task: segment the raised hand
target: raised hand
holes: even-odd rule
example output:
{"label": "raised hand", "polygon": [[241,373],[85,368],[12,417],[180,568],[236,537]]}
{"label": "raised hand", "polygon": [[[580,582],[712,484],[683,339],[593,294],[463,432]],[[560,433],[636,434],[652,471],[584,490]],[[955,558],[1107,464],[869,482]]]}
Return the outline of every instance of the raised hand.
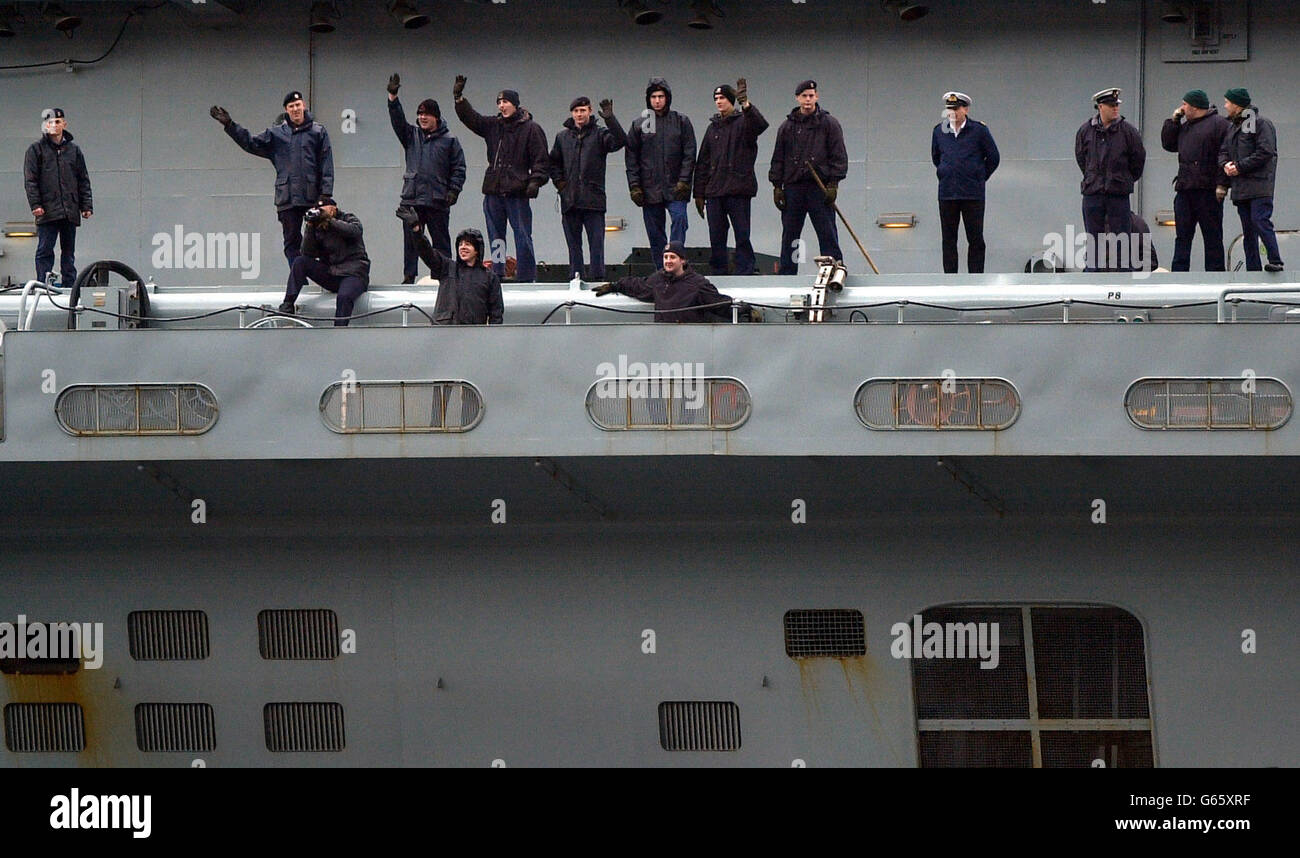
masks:
{"label": "raised hand", "polygon": [[613,119],[613,100],[606,98],[601,101],[600,104],[599,116],[608,122],[609,120]]}
{"label": "raised hand", "polygon": [[227,126],[231,124],[232,120],[229,113],[223,108],[218,106],[212,106],[209,112],[211,117],[220,122],[223,126]]}
{"label": "raised hand", "polygon": [[747,93],[747,82],[745,78],[738,78],[736,86],[737,103],[743,108],[748,106],[749,101]]}
{"label": "raised hand", "polygon": [[388,80],[387,91],[391,96],[397,96],[401,83],[399,73],[393,73]]}
{"label": "raised hand", "polygon": [[465,75],[456,75],[453,91],[453,96],[455,100],[461,100],[463,92],[467,79]]}

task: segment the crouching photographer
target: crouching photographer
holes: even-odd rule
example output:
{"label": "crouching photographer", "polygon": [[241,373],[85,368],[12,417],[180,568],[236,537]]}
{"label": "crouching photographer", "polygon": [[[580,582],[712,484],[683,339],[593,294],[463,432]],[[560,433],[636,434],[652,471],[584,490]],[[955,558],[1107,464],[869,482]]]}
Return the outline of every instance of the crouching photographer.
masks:
{"label": "crouching photographer", "polygon": [[279,308],[281,313],[294,314],[294,302],[309,278],[326,290],[337,294],[334,326],[348,326],[356,299],[367,290],[370,265],[362,237],[362,225],[355,215],[340,211],[332,197],[321,196],[316,206],[304,213],[304,233],[300,256],[292,262],[284,301]]}

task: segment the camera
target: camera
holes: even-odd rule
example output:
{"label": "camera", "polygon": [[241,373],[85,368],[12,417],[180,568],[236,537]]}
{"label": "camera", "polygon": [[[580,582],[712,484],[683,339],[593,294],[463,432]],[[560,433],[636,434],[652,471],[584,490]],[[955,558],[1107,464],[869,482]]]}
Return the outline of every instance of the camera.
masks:
{"label": "camera", "polygon": [[315,225],[327,220],[327,216],[321,207],[312,207],[305,212],[303,216],[304,221],[309,224]]}

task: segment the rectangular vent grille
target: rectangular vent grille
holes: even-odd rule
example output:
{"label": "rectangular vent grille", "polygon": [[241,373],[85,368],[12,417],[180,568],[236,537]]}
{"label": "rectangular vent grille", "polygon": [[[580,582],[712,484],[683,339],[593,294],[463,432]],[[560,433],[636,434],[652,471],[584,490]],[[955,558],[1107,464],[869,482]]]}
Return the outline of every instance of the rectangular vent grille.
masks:
{"label": "rectangular vent grille", "polygon": [[833,657],[837,658],[866,655],[865,629],[863,616],[860,611],[851,609],[797,609],[788,611],[784,616],[785,647],[787,655],[792,658]]}
{"label": "rectangular vent grille", "polygon": [[85,750],[85,727],[82,707],[75,703],[12,703],[4,707],[4,719],[6,746],[11,752],[79,752]]}
{"label": "rectangular vent grille", "polygon": [[7,674],[32,675],[63,675],[75,673],[80,669],[81,662],[79,658],[8,658],[0,660],[0,673]]}
{"label": "rectangular vent grille", "polygon": [[269,703],[264,708],[266,743],[268,750],[275,752],[310,752],[343,751],[345,744],[343,708],[340,703]]}
{"label": "rectangular vent grille", "polygon": [[212,751],[216,746],[215,729],[215,720],[212,706],[204,703],[140,703],[135,708],[135,721],[137,744],[140,750],[146,752],[201,752]]}
{"label": "rectangular vent grille", "polygon": [[658,708],[661,747],[669,751],[735,751],[740,748],[741,742],[738,705],[731,702],[661,702]]}
{"label": "rectangular vent grille", "polygon": [[132,611],[128,616],[128,633],[130,654],[134,660],[205,660],[209,654],[209,636],[206,612],[195,610]]}
{"label": "rectangular vent grille", "polygon": [[312,660],[327,660],[337,658],[340,652],[339,630],[337,616],[334,611],[326,609],[284,609],[261,611],[258,616],[259,649],[263,659]]}

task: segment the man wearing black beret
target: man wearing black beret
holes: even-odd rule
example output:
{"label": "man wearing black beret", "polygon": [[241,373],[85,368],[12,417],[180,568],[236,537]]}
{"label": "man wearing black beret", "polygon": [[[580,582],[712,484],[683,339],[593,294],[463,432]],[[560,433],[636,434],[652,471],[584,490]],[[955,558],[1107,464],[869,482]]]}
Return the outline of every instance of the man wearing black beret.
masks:
{"label": "man wearing black beret", "polygon": [[[779,274],[797,274],[798,266],[794,258],[794,246],[800,241],[805,218],[810,217],[818,239],[820,254],[838,260],[842,258],[833,208],[838,184],[847,176],[848,160],[841,124],[820,106],[816,81],[805,80],[796,85],[795,94],[798,103],[779,128],[769,171],[769,181],[773,184],[775,205],[782,212],[782,231]],[[817,176],[825,186],[825,192],[817,182]]]}
{"label": "man wearing black beret", "polygon": [[583,278],[583,251],[582,238],[585,230],[591,257],[590,279],[601,280],[605,277],[604,238],[606,203],[605,180],[607,155],[623,148],[627,141],[626,134],[615,118],[612,99],[601,100],[599,115],[607,127],[599,128],[593,118],[590,98],[580,95],[570,103],[570,116],[556,137],[549,158],[549,174],[560,197],[563,228],[569,255],[569,272],[572,277]]}

